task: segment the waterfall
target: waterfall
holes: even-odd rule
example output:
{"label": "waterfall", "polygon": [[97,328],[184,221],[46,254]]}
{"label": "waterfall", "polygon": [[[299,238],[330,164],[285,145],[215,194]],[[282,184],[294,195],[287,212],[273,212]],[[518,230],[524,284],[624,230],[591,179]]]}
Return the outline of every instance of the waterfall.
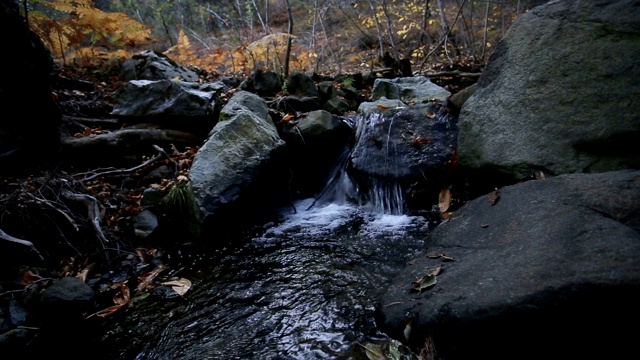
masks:
{"label": "waterfall", "polygon": [[[386,119],[382,113],[374,113],[364,116],[359,114],[348,123],[355,129],[355,141],[353,146],[346,146],[336,165],[330,173],[324,189],[316,199],[313,205],[317,202],[342,204],[349,203],[356,203],[377,214],[400,215],[404,214],[404,200],[403,191],[398,179],[388,175],[399,173],[399,162],[395,161],[397,155],[395,142],[391,141],[391,134],[393,126],[393,119]],[[363,175],[359,175],[360,182],[353,176],[351,162],[355,148],[360,148],[368,167],[366,175],[366,181],[362,181]],[[378,147],[362,146],[363,142],[377,141]]]}

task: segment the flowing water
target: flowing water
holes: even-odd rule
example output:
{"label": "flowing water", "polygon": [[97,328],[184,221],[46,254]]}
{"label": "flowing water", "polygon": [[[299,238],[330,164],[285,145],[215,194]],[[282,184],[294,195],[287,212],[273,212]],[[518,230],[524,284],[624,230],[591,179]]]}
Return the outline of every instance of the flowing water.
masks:
{"label": "flowing water", "polygon": [[384,341],[386,336],[377,329],[375,311],[392,278],[425,246],[425,239],[430,227],[424,218],[402,214],[401,190],[396,185],[382,184],[372,189],[367,202],[358,201],[358,188],[345,172],[349,154],[348,149],[329,178],[327,187],[318,199],[304,199],[280,211],[279,219],[255,230],[240,242],[243,246],[221,252],[213,258],[213,265],[185,296],[186,300],[168,311],[161,326],[148,326],[156,332],[136,358],[141,359],[365,359],[364,344]]}

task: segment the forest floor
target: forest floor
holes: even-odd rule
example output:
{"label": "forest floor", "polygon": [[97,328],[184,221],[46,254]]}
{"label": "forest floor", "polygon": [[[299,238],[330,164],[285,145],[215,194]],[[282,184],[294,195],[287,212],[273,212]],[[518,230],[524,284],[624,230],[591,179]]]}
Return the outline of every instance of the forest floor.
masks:
{"label": "forest floor", "polygon": [[[25,291],[31,284],[48,282],[60,277],[76,277],[88,282],[109,278],[111,282],[99,297],[93,313],[85,315],[104,317],[116,312],[130,301],[121,284],[125,283],[137,288],[152,287],[161,269],[149,266],[167,244],[153,243],[136,235],[131,224],[135,216],[142,211],[143,192],[150,187],[164,193],[179,181],[180,176],[186,176],[199,144],[166,152],[161,150],[136,159],[130,167],[124,168],[77,166],[62,163],[55,167],[21,177],[0,177],[0,209],[2,213],[3,230],[19,239],[40,239],[30,241],[32,247],[24,246],[14,247],[2,256],[3,265],[0,274],[0,300],[13,298],[16,292]],[[65,67],[60,70],[53,94],[63,114],[62,136],[81,137],[104,133],[123,126],[122,122],[112,116],[112,95],[123,84],[117,71],[105,72],[95,68]],[[444,65],[439,70],[441,74],[431,80],[454,93],[474,83],[478,78],[460,77],[457,73],[474,70],[460,66]],[[158,169],[167,164],[177,165],[178,173],[163,173]],[[25,263],[25,259],[37,260],[35,254],[45,260]]]}

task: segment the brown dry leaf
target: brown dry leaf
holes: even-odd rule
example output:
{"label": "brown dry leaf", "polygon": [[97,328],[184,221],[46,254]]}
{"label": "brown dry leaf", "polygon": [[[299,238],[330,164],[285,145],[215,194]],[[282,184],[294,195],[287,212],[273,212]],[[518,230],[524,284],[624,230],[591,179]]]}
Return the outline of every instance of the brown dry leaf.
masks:
{"label": "brown dry leaf", "polygon": [[111,315],[117,311],[128,305],[131,301],[129,288],[126,284],[126,282],[123,282],[112,285],[112,287],[116,287],[120,290],[114,295],[113,299],[114,305],[90,315],[86,318],[89,318],[93,316],[104,317]]}
{"label": "brown dry leaf", "polygon": [[427,112],[426,116],[429,118],[433,118],[437,115],[433,112]]}
{"label": "brown dry leaf", "polygon": [[441,269],[441,265],[436,268],[431,270],[424,276],[418,279],[412,283],[412,289],[420,292],[425,289],[431,287],[437,283],[436,277],[439,273]]}
{"label": "brown dry leaf", "polygon": [[440,191],[439,198],[439,204],[438,204],[440,212],[442,213],[446,212],[449,208],[451,204],[452,198],[451,190],[449,188],[445,188]]}
{"label": "brown dry leaf", "polygon": [[31,270],[27,270],[23,275],[21,282],[20,280],[21,285],[25,285],[25,286],[37,281],[42,280],[41,276],[32,272]]}
{"label": "brown dry leaf", "polygon": [[433,253],[426,256],[429,258],[436,259],[438,258],[442,260],[444,262],[452,262],[456,260],[452,257],[448,256],[444,254],[437,254]]}
{"label": "brown dry leaf", "polygon": [[162,265],[157,267],[151,271],[144,274],[140,277],[138,286],[136,287],[135,291],[140,291],[144,289],[149,286],[158,275],[163,271],[169,267]]}
{"label": "brown dry leaf", "polygon": [[192,285],[191,281],[185,278],[179,278],[181,279],[169,281],[161,283],[162,285],[171,286],[173,290],[181,296],[182,296],[190,289]]}
{"label": "brown dry leaf", "polygon": [[129,303],[130,301],[130,292],[129,288],[125,282],[120,282],[122,283],[115,284],[119,289],[121,291],[119,291],[115,294],[113,298],[114,304],[119,305],[125,305]]}
{"label": "brown dry leaf", "polygon": [[487,195],[487,200],[492,206],[496,204],[498,201],[500,197],[500,194],[498,189],[495,190]]}
{"label": "brown dry leaf", "polygon": [[377,108],[380,110],[388,110],[389,108],[390,107],[386,106],[380,104],[376,106],[378,107]]}

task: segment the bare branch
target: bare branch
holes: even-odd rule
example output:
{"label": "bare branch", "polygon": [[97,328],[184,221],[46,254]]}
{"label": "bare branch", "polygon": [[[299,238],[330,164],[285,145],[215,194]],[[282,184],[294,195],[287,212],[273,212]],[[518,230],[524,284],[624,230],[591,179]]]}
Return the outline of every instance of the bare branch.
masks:
{"label": "bare branch", "polygon": [[8,234],[2,230],[0,228],[0,240],[3,240],[20,244],[28,247],[37,254],[40,259],[41,260],[45,260],[44,259],[37,249],[35,247],[31,241],[26,240],[14,237]]}

